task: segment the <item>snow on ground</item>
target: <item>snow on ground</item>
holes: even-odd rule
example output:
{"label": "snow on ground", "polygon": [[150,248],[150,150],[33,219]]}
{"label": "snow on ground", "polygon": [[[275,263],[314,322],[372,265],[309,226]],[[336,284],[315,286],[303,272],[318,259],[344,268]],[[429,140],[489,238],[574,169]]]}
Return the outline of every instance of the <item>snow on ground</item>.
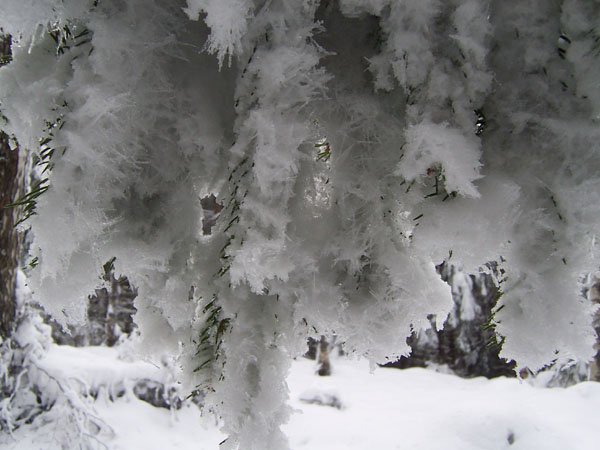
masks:
{"label": "snow on ground", "polygon": [[[119,398],[113,403],[101,398],[94,406],[95,415],[106,429],[98,439],[102,444],[96,447],[114,450],[217,450],[224,437],[216,425],[214,417],[201,416],[199,409],[191,404],[172,414],[168,409],[154,407],[149,404],[133,398]],[[35,430],[16,430],[13,441],[0,444],[0,448],[8,450],[69,450],[82,448],[73,441],[62,444],[56,439],[57,425],[48,422]]]}
{"label": "snow on ground", "polygon": [[[378,368],[371,374],[365,361],[339,359],[333,360],[333,374],[329,377],[316,377],[314,361],[300,359],[294,363],[288,380],[291,406],[297,410],[284,428],[289,437],[292,450],[326,450],[404,449],[438,450],[503,449],[586,450],[599,448],[600,436],[599,418],[600,383],[587,382],[568,388],[542,388],[514,379],[465,379],[424,369],[401,370]],[[125,395],[111,402],[106,395],[99,395],[93,406],[94,413],[109,431],[102,436],[107,448],[117,450],[216,449],[225,436],[219,432],[216,418],[190,404],[177,411],[153,407],[131,395]],[[104,376],[113,383],[117,382],[119,372],[131,380],[138,376],[160,378],[147,363],[119,361],[110,349],[54,347],[48,355],[77,378],[89,378],[92,372],[97,376],[89,385],[97,385]],[[4,448],[30,450],[61,448],[50,444],[54,425],[50,422],[33,431],[17,430],[13,441]]]}
{"label": "snow on ground", "polygon": [[[306,360],[297,361],[288,380],[291,391],[292,406],[303,411],[293,416],[285,430],[290,437],[292,449],[328,450],[389,449],[455,449],[459,450],[504,449],[534,449],[555,450],[600,449],[600,383],[586,382],[566,389],[560,388],[549,389],[536,387],[514,379],[462,379],[455,376],[417,368],[405,370],[379,368],[371,375],[367,362],[340,359],[333,363],[334,374],[328,378],[314,376],[314,363]],[[303,400],[316,393],[336,395],[342,405],[342,409],[307,403]]]}
{"label": "snow on ground", "polygon": [[105,402],[97,410],[109,424],[114,434],[114,438],[106,444],[110,450],[168,450],[172,449],[183,450],[218,450],[219,444],[226,438],[219,430],[214,416],[206,415],[201,415],[200,409],[193,405],[186,405],[181,410],[171,412],[163,408],[156,408],[144,402],[131,399],[119,400],[112,405]]}

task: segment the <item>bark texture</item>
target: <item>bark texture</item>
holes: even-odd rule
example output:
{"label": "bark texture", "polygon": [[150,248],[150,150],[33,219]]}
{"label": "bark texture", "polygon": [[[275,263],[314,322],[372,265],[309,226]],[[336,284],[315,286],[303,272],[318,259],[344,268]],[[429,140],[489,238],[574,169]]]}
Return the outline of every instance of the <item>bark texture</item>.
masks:
{"label": "bark texture", "polygon": [[[20,161],[20,149],[10,150],[8,135],[0,131],[0,336],[7,337],[11,335],[16,312],[16,298],[15,294],[16,276],[19,260],[20,239],[15,227],[21,208],[17,207],[5,207],[15,201],[22,195],[24,182],[22,161]],[[0,56],[10,55],[10,37],[0,36]]]}
{"label": "bark texture", "polygon": [[590,300],[596,305],[598,305],[598,309],[596,310],[593,322],[597,337],[595,348],[597,352],[594,359],[590,364],[590,380],[600,382],[600,278],[593,276],[593,283],[590,290],[589,295]]}

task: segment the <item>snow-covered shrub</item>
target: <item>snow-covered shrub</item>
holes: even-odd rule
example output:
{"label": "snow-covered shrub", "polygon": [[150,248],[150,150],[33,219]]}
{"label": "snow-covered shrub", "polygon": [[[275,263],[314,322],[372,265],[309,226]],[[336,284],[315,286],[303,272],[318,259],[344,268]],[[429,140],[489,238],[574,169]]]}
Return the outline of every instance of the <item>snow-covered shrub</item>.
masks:
{"label": "snow-covered shrub", "polygon": [[130,341],[119,347],[94,346],[80,347],[55,344],[52,340],[50,326],[45,323],[36,309],[21,309],[14,335],[0,343],[0,446],[17,442],[20,448],[30,441],[38,448],[66,449],[75,447],[85,449],[107,448],[114,433],[95,410],[99,407],[123,397],[130,402],[139,399],[158,407],[179,409],[182,405],[181,392],[173,375],[174,369],[167,364],[157,365],[137,360],[131,360]]}
{"label": "snow-covered shrub", "polygon": [[429,318],[433,325],[425,329],[415,330],[409,341],[412,350],[410,355],[385,365],[398,368],[436,366],[441,367],[463,377],[484,376],[490,378],[501,376],[515,376],[514,370],[515,362],[500,358],[501,340],[497,338],[494,328],[493,312],[501,296],[490,275],[484,273],[475,275],[465,273],[457,267],[442,263],[438,268],[443,279],[449,283],[452,289],[454,305],[445,322],[442,330],[436,330],[434,317]]}
{"label": "snow-covered shrub", "polygon": [[[518,1],[272,0],[184,0],[17,1],[4,1],[0,26],[13,36],[13,61],[0,69],[0,108],[8,120],[4,130],[32,152],[37,152],[48,123],[55,123],[49,189],[38,199],[37,214],[29,219],[34,237],[32,252],[40,263],[29,279],[37,299],[61,322],[85,320],[85,296],[97,281],[96,269],[111,257],[139,290],[136,316],[142,335],[140,354],[178,354],[190,390],[201,385],[224,420],[225,448],[284,448],[288,445],[278,426],[287,419],[285,378],[292,356],[304,353],[306,338],[335,333],[354,352],[367,356],[374,364],[409,353],[406,337],[435,314],[438,329],[453,305],[449,286],[440,279],[435,266],[446,260],[473,274],[494,260],[504,272],[503,295],[494,317],[496,330],[503,338],[502,355],[536,371],[552,360],[591,359],[593,352],[592,305],[580,296],[580,277],[596,268],[600,185],[595,71],[599,57],[593,44],[599,10],[590,2]],[[202,233],[202,199],[213,193],[223,208],[210,236]]]}
{"label": "snow-covered shrub", "polygon": [[51,344],[50,329],[35,312],[21,311],[17,320],[18,324],[12,338],[4,339],[0,345],[0,381],[1,385],[0,410],[0,443],[7,445],[13,441],[23,439],[27,436],[35,435],[36,445],[45,446],[49,448],[66,448],[70,446],[86,449],[103,448],[102,440],[106,440],[110,435],[110,430],[96,417],[86,392],[81,392],[80,380],[52,364],[47,364],[47,352]]}

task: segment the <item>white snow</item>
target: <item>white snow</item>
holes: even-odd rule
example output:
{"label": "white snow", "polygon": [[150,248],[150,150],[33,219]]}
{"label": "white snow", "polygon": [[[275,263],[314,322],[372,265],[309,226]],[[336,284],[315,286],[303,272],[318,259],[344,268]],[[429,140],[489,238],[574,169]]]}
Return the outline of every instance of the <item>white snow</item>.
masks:
{"label": "white snow", "polygon": [[106,444],[113,450],[128,450],[133,449],[156,450],[175,449],[188,450],[202,450],[217,449],[218,445],[226,437],[218,430],[216,419],[209,414],[202,415],[200,409],[193,405],[188,405],[180,410],[172,413],[166,409],[154,407],[141,401],[119,399],[116,403],[102,402],[96,409],[102,416],[106,417],[115,435],[114,439]]}
{"label": "white snow", "polygon": [[[98,287],[104,263],[116,257],[115,275],[122,274],[138,289],[136,321],[141,334],[140,351],[158,358],[178,352],[190,371],[208,363],[189,377],[210,378],[214,394],[207,400],[219,413],[231,438],[221,449],[282,450],[287,447],[278,429],[288,415],[284,382],[291,358],[302,354],[307,338],[334,332],[354,353],[369,356],[372,364],[409,351],[406,338],[435,315],[439,327],[453,305],[450,290],[434,268],[446,259],[472,273],[492,261],[503,277],[494,330],[505,339],[501,355],[535,371],[552,361],[590,360],[594,354],[593,304],[581,298],[581,278],[600,267],[600,196],[599,67],[600,10],[584,0],[557,2],[506,0],[477,1],[309,0],[196,0],[160,1],[2,0],[0,28],[13,35],[12,63],[0,63],[0,126],[30,159],[41,147],[54,149],[47,193],[38,198],[37,214],[28,220],[30,257],[40,264],[27,275],[33,298],[60,323],[84,323],[86,297]],[[473,424],[453,409],[432,425],[433,412],[409,412],[436,435],[410,438],[419,427],[400,433],[407,446],[436,447],[436,440],[448,439],[443,447],[469,446],[456,440],[466,422],[470,439],[481,429],[495,443],[507,444],[507,425],[495,416],[483,425],[484,408],[477,402]],[[197,361],[199,336],[208,326],[199,312],[209,298],[219,302],[212,324],[215,341],[206,360]],[[204,212],[199,199],[209,191],[224,205],[211,237],[198,237]],[[34,360],[65,380],[65,389],[72,385],[53,353],[43,360],[41,347]],[[353,425],[352,394],[339,389],[343,420]],[[395,372],[396,382],[426,399],[432,398]],[[316,205],[314,199],[320,183],[327,186],[327,203]],[[323,135],[331,145],[328,161],[318,160]],[[387,397],[402,405],[409,394],[389,391]],[[412,423],[397,406],[384,414]],[[564,443],[550,432],[542,431],[550,446]],[[514,446],[526,441],[524,430],[514,430]],[[473,314],[471,301],[460,311],[466,319]],[[362,427],[392,445],[379,431]],[[85,418],[83,406],[71,416]],[[476,446],[490,442],[473,438]]]}
{"label": "white snow", "polygon": [[[332,377],[318,377],[315,362],[300,358],[294,362],[287,381],[290,389],[290,404],[295,411],[285,428],[292,449],[330,450],[399,449],[435,450],[440,449],[514,449],[577,450],[596,449],[600,438],[597,407],[600,401],[600,384],[588,381],[569,388],[545,388],[528,381],[502,378],[491,380],[482,378],[462,379],[452,375],[418,368],[405,370],[378,368],[371,374],[367,360],[334,359]],[[188,404],[178,411],[152,407],[128,394],[112,402],[105,396],[99,396],[92,406],[97,423],[104,423],[105,431],[99,438],[108,449],[217,449],[226,436],[219,431],[218,420],[209,412]],[[149,366],[145,363],[120,361],[113,349],[53,347],[46,357],[60,364],[65,372],[81,378],[95,376],[92,384],[114,382],[118,374],[124,379],[148,376]],[[3,440],[4,448],[16,450],[60,449],[60,443],[51,443],[53,423],[40,426],[38,421],[37,428],[18,429],[12,441]]]}
{"label": "white snow", "polygon": [[[502,378],[490,380],[484,378],[462,379],[455,376],[417,368],[403,370],[379,368],[370,374],[367,361],[337,360],[333,362],[333,375],[329,377],[314,376],[314,363],[307,360],[295,361],[288,382],[290,386],[292,406],[300,410],[283,429],[289,436],[292,449],[330,450],[389,449],[462,449],[597,449],[600,432],[597,426],[598,413],[595,405],[600,399],[600,383],[587,382],[565,389],[535,387],[519,380]],[[343,405],[342,409],[305,403],[301,399],[305,391],[318,391],[323,396],[334,392]]]}
{"label": "white snow", "polygon": [[479,170],[481,166],[479,143],[475,136],[468,137],[445,123],[441,124],[435,124],[430,121],[426,120],[419,124],[409,127],[406,132],[406,140],[405,155],[395,173],[408,181],[414,180],[426,175],[428,170],[442,165],[447,192],[456,192],[467,197],[479,198],[480,194],[473,182],[481,177]]}
{"label": "white snow", "polygon": [[219,67],[222,67],[225,56],[229,57],[228,62],[231,66],[232,57],[242,45],[241,40],[247,29],[247,20],[250,16],[251,2],[240,0],[225,2],[217,0],[187,0],[188,7],[184,9],[189,18],[193,20],[198,20],[202,12],[206,13],[204,20],[211,29],[211,35],[205,46],[209,53],[216,53],[219,61]]}

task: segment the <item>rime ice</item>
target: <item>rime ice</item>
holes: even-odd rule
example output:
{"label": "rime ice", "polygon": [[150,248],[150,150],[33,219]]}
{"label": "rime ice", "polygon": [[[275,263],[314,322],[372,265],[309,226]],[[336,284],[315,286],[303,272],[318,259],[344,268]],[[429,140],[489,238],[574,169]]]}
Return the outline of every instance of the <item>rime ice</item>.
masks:
{"label": "rime ice", "polygon": [[[501,269],[502,308],[496,315],[497,330],[505,339],[502,355],[534,370],[553,360],[590,359],[593,353],[592,307],[580,294],[580,277],[597,268],[600,192],[598,53],[592,35],[598,32],[599,9],[590,2],[501,1],[277,0],[99,1],[6,1],[0,23],[13,37],[13,61],[0,69],[0,96],[4,129],[35,156],[44,138],[54,149],[47,193],[40,197],[36,216],[29,220],[33,238],[30,254],[41,262],[29,279],[35,297],[59,320],[84,320],[84,295],[93,288],[103,264],[111,258],[139,289],[137,320],[142,332],[139,354],[177,354],[190,388],[210,383],[208,399],[225,419],[226,448],[283,449],[288,443],[278,428],[287,418],[285,377],[291,356],[303,353],[307,337],[334,331],[350,350],[368,356],[373,364],[409,352],[405,338],[435,313],[440,327],[452,304],[450,289],[434,268],[445,260],[472,273],[495,261]],[[213,193],[223,208],[210,236],[202,235],[202,198]],[[327,136],[327,158],[318,157]]]}

